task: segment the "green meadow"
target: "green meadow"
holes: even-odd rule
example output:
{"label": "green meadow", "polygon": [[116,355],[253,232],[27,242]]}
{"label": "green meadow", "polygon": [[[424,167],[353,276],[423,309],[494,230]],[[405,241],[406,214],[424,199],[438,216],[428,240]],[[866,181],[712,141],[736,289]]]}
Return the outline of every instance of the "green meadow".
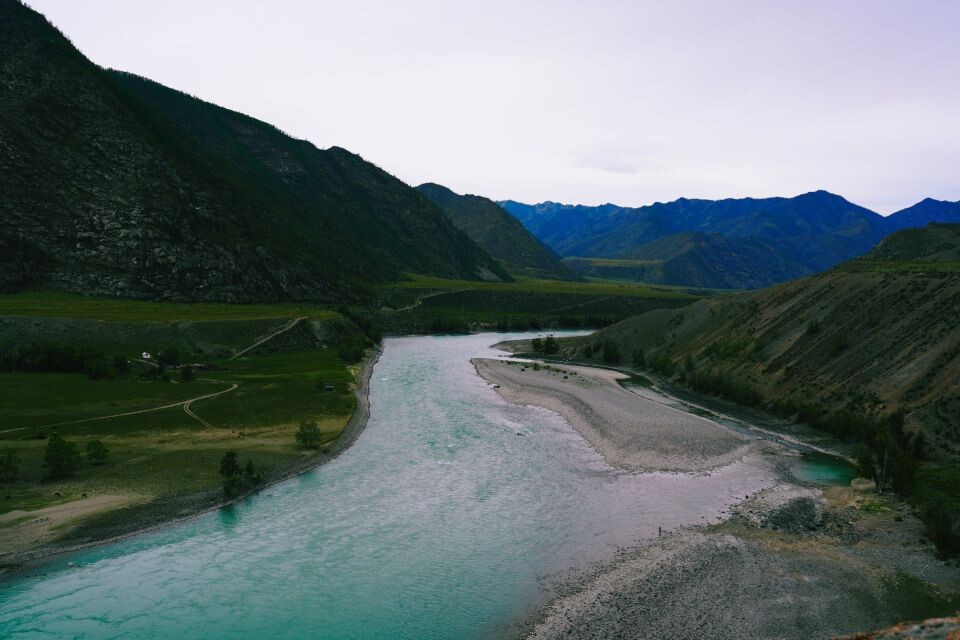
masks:
{"label": "green meadow", "polygon": [[52,318],[88,319],[112,322],[170,322],[262,319],[267,318],[293,318],[303,316],[314,318],[325,318],[335,316],[334,312],[306,303],[262,304],[195,303],[157,302],[95,297],[52,291],[32,291],[20,293],[0,295],[0,316]]}
{"label": "green meadow", "polygon": [[479,282],[415,276],[384,290],[384,307],[377,316],[385,332],[404,333],[420,333],[475,330],[505,330],[554,328],[600,327],[652,309],[681,307],[700,298],[700,294],[673,287],[662,287],[639,283],[595,280],[566,281],[518,277],[515,282]]}
{"label": "green meadow", "polygon": [[[55,532],[59,536],[96,528],[101,523],[164,507],[169,515],[215,500],[220,486],[219,463],[226,451],[238,452],[242,465],[249,459],[266,478],[277,477],[317,453],[298,447],[295,436],[301,421],[317,421],[321,434],[320,449],[338,437],[356,406],[353,386],[359,365],[346,362],[337,346],[346,341],[366,340],[358,328],[337,312],[299,304],[253,305],[159,303],[93,298],[61,293],[35,292],[0,296],[0,349],[16,352],[38,342],[68,345],[80,351],[95,351],[111,362],[127,362],[126,366],[95,379],[87,373],[0,371],[0,458],[11,454],[17,461],[17,480],[0,485],[0,538],[12,545],[29,543],[16,537],[17,529],[34,510],[60,505],[70,506],[97,498],[121,496],[129,508],[78,516]],[[73,473],[51,480],[44,456],[51,436],[56,433],[77,447],[81,460]],[[180,365],[157,369],[156,353],[165,349],[178,349]],[[87,455],[88,443],[98,440],[108,448],[108,458],[100,464]],[[240,358],[235,354],[265,338],[265,343]],[[148,349],[154,353],[151,364],[140,359],[140,351]],[[196,364],[193,377],[180,374],[186,364]]]}

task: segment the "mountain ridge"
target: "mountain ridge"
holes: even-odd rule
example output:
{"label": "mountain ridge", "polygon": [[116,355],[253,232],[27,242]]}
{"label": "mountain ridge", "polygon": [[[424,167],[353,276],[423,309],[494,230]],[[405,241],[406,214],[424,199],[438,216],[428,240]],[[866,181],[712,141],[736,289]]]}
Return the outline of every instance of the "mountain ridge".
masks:
{"label": "mountain ridge", "polygon": [[337,146],[324,151],[305,141],[291,138],[273,126],[130,74],[104,69],[93,64],[41,15],[15,0],[1,0],[0,5],[0,95],[0,145],[0,186],[6,194],[0,209],[1,290],[43,287],[75,292],[135,298],[245,302],[284,300],[339,301],[369,299],[376,284],[396,280],[403,272],[421,272],[447,277],[509,280],[507,273],[423,196],[394,177]]}

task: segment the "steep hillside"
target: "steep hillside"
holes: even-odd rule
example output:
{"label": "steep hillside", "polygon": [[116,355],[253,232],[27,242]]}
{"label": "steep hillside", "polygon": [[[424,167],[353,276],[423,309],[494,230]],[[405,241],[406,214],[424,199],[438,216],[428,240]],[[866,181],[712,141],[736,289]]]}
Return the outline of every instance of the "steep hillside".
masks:
{"label": "steep hillside", "polygon": [[680,311],[658,310],[638,316],[597,333],[592,342],[613,341],[626,361],[633,357],[671,373],[683,372],[704,381],[722,380],[732,395],[738,387],[744,398],[776,407],[823,413],[845,411],[873,420],[902,411],[909,429],[923,433],[929,449],[960,456],[960,323],[960,270],[953,261],[936,262],[942,257],[953,258],[960,249],[960,226],[932,225],[924,229],[898,232],[868,255],[824,274],[753,292],[702,300]]}
{"label": "steep hillside", "polygon": [[474,195],[460,195],[445,187],[434,183],[425,183],[416,188],[442,210],[455,226],[467,234],[471,239],[513,273],[532,276],[562,278],[568,279],[575,277],[561,262],[557,255],[537,239],[515,218],[490,199]]}
{"label": "steep hillside", "polygon": [[328,301],[361,298],[370,284],[392,280],[403,270],[453,277],[499,279],[508,277],[499,265],[448,221],[441,211],[410,187],[343,149],[320,150],[255,119],[212,105],[138,77],[101,69],[90,62],[40,15],[14,0],[0,0],[0,190],[0,290],[39,286],[77,292],[151,299],[249,301],[295,299]]}

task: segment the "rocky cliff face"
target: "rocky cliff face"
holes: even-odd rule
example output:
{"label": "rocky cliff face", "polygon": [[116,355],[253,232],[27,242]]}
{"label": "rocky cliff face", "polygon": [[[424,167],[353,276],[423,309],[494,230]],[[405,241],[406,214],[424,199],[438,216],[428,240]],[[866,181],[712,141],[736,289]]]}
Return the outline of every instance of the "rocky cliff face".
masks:
{"label": "rocky cliff face", "polygon": [[409,186],[343,149],[320,150],[306,142],[292,139],[271,126],[136,77],[95,67],[41,16],[14,0],[0,0],[0,243],[0,290],[42,286],[77,292],[151,299],[247,301],[292,299],[335,300],[362,298],[371,284],[394,278],[402,270],[465,278],[508,278],[499,265],[448,221],[439,210]]}

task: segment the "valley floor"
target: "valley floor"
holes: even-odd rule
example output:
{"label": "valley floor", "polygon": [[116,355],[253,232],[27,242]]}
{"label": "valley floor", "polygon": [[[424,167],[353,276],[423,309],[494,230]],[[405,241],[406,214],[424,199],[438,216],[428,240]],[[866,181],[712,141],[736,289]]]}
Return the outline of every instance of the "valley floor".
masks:
{"label": "valley floor", "polygon": [[777,469],[782,481],[776,486],[744,498],[721,523],[667,532],[654,542],[621,553],[614,561],[569,581],[556,598],[520,629],[521,636],[532,638],[820,638],[885,626],[899,621],[946,614],[960,608],[960,569],[937,558],[920,522],[893,496],[876,496],[870,481],[856,480],[848,486],[818,486],[802,482],[790,474],[790,460],[796,454],[774,440],[748,438],[708,419],[680,411],[674,401],[646,388],[635,393],[617,384],[623,374],[590,367],[476,360],[477,369],[508,401],[545,407],[559,413],[614,465],[632,472],[647,470],[704,472],[745,456],[759,457]]}
{"label": "valley floor", "polygon": [[[104,493],[96,489],[109,480],[84,479],[44,485],[42,497],[32,484],[18,490],[9,489],[5,499],[17,498],[21,503],[35,501],[36,507],[13,508],[0,515],[0,573],[55,554],[101,544],[188,519],[243,498],[226,499],[217,478],[208,478],[209,473],[184,485],[170,488],[168,494],[157,493],[157,473],[136,466],[146,493],[135,492],[139,484],[123,475],[113,480],[124,493]],[[177,432],[160,441],[176,452],[187,451],[189,464],[203,462],[209,449],[216,453],[209,462],[212,469],[220,454],[219,448],[232,447],[243,455],[270,455],[270,466],[265,468],[265,483],[260,489],[317,467],[333,459],[353,443],[365,427],[369,417],[369,378],[379,355],[379,349],[368,353],[355,373],[353,388],[356,404],[349,416],[331,418],[321,421],[320,427],[326,441],[322,450],[296,452],[293,446],[295,426],[285,425],[236,431],[213,428],[193,430],[187,442]],[[130,447],[142,455],[144,444],[138,434],[133,434]],[[110,447],[120,450],[122,437],[113,436]],[[191,468],[175,468],[170,472],[190,475]],[[169,406],[190,410],[181,402]]]}

